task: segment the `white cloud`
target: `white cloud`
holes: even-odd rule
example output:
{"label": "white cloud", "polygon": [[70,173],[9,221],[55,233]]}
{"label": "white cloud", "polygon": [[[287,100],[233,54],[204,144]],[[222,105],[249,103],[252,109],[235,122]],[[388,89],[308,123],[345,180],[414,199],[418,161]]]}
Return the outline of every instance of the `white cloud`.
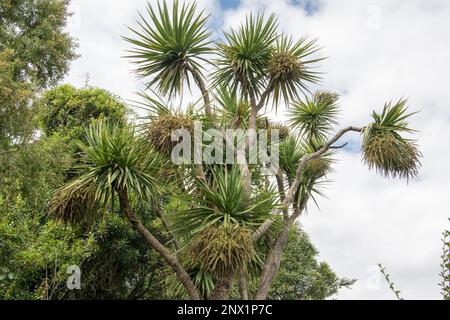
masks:
{"label": "white cloud", "polygon": [[[91,85],[107,89],[126,100],[133,100],[137,97],[134,93],[144,88],[142,81],[138,80],[133,71],[134,67],[128,59],[123,58],[131,47],[122,37],[133,35],[126,26],[137,28],[136,22],[139,18],[138,11],[146,15],[147,0],[110,1],[106,0],[71,0],[71,10],[74,14],[68,25],[68,32],[79,41],[78,53],[82,56],[72,63],[70,75],[64,80],[80,87],[84,86],[85,74],[89,73]],[[206,12],[212,12],[220,18],[220,7],[217,1],[204,0],[198,2],[198,8],[205,8]],[[158,3],[153,0],[149,3]]]}
{"label": "white cloud", "polygon": [[[361,164],[359,155],[341,152],[336,174],[332,177],[335,181],[328,189],[329,200],[320,200],[321,211],[311,207],[307,216],[302,218],[302,224],[320,251],[322,259],[327,260],[340,275],[359,278],[358,282],[352,290],[343,290],[339,297],[345,299],[393,298],[384,282],[380,282],[381,287],[376,290],[367,285],[372,278],[367,269],[382,261],[406,299],[428,299],[439,298],[439,290],[440,236],[444,228],[448,227],[450,182],[450,172],[447,168],[450,155],[450,110],[447,105],[447,94],[450,81],[450,38],[447,33],[450,28],[450,3],[446,0],[412,0],[406,1],[384,0],[320,0],[318,12],[309,16],[303,8],[288,0],[245,0],[234,10],[221,11],[216,1],[205,1],[199,5],[206,4],[208,12],[213,12],[213,24],[226,28],[240,23],[247,12],[263,9],[277,14],[283,31],[298,36],[306,34],[319,38],[325,55],[331,57],[322,63],[322,70],[326,72],[322,86],[342,93],[342,125],[363,125],[369,121],[371,110],[381,108],[386,100],[409,97],[412,110],[421,111],[413,119],[413,126],[421,131],[417,134],[424,156],[420,177],[407,184],[403,182],[386,180],[369,171]],[[138,10],[144,9],[146,1],[73,0],[76,15],[69,31],[79,40],[82,57],[74,63],[67,81],[81,86],[83,82],[82,74],[90,72],[91,84],[106,88],[129,100],[141,86],[132,73],[132,65],[123,58],[127,45],[119,36],[128,34],[124,24],[135,26]],[[357,140],[356,134],[348,139]]]}

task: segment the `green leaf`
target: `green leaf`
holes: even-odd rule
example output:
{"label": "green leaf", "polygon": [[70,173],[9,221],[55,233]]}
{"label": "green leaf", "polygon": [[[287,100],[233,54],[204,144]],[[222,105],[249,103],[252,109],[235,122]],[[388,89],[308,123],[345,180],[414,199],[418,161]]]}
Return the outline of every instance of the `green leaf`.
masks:
{"label": "green leaf", "polygon": [[258,96],[260,89],[265,80],[266,68],[275,46],[277,23],[275,16],[271,15],[267,20],[261,13],[256,16],[251,14],[246,17],[246,22],[237,28],[225,33],[225,41],[217,44],[217,50],[219,57],[215,62],[217,69],[213,74],[214,86],[221,86],[225,85],[230,86],[233,93],[240,92],[243,98],[246,100],[251,92]]}
{"label": "green leaf", "polygon": [[175,0],[171,11],[165,1],[159,1],[156,10],[148,2],[146,18],[140,12],[139,30],[129,28],[135,38],[125,37],[123,38],[134,46],[127,57],[133,60],[137,67],[136,71],[139,77],[147,79],[147,87],[149,88],[155,84],[158,91],[162,94],[171,96],[181,92],[185,83],[190,88],[189,73],[195,72],[201,75],[204,64],[209,62],[204,56],[211,52],[211,34],[205,28],[208,18],[203,12],[197,13],[197,6],[195,2],[189,4],[185,3],[181,5]]}

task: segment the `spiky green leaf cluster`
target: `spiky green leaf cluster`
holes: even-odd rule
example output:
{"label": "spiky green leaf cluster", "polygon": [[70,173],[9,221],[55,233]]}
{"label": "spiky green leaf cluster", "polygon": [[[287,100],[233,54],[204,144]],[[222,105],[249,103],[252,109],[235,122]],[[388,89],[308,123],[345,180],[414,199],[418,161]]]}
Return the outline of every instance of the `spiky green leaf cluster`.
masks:
{"label": "spiky green leaf cluster", "polygon": [[133,107],[143,110],[148,113],[148,116],[144,118],[139,119],[151,120],[155,117],[173,114],[174,112],[173,108],[161,99],[153,90],[149,89],[154,95],[153,96],[148,93],[144,91],[137,92],[137,94],[141,101],[133,101],[134,103]]}
{"label": "spiky green leaf cluster", "polygon": [[326,91],[317,91],[312,98],[306,97],[304,101],[302,100],[295,102],[292,106],[289,112],[289,123],[294,127],[298,129],[300,133],[308,139],[316,139],[323,140],[337,123],[337,117],[339,113],[338,95],[334,93]]}
{"label": "spiky green leaf cluster", "polygon": [[[332,166],[334,162],[333,156],[334,152],[329,150],[324,154],[318,158],[314,158],[307,162],[304,168],[304,174],[308,177],[312,179],[319,179],[332,172],[333,172]],[[307,155],[315,152],[323,145],[324,141],[322,140],[307,140],[302,144],[304,154]]]}
{"label": "spiky green leaf cluster", "polygon": [[[303,141],[290,135],[290,137],[280,143],[280,167],[289,179],[294,180],[299,164],[303,157],[316,151],[317,147],[317,143],[313,144],[307,141]],[[331,152],[328,152],[318,158],[313,159],[307,162],[303,170],[303,176],[316,179],[320,179],[332,170],[331,166],[333,161]]]}
{"label": "spiky green leaf cluster", "polygon": [[157,174],[162,164],[161,156],[151,148],[146,140],[136,135],[132,127],[105,123],[101,120],[90,126],[86,131],[86,142],[79,142],[78,145],[80,149],[82,162],[77,168],[79,176],[72,181],[55,192],[50,208],[50,212],[59,218],[68,218],[69,222],[86,221],[85,215],[101,204],[106,204],[108,198],[117,190],[126,190],[134,193],[141,197],[156,197],[160,189],[157,178]]}
{"label": "spiky green leaf cluster", "polygon": [[240,91],[245,99],[252,91],[256,96],[260,91],[265,78],[267,64],[273,51],[276,34],[277,22],[273,14],[267,20],[261,13],[256,16],[250,14],[246,19],[245,23],[238,28],[225,33],[225,41],[218,43],[218,53],[219,57],[216,62],[218,69],[214,74],[215,84],[229,84],[234,92]]}
{"label": "spiky green leaf cluster", "polygon": [[188,195],[182,195],[178,197],[192,207],[178,214],[175,219],[175,224],[178,231],[183,233],[194,234],[209,226],[216,225],[221,225],[228,226],[237,224],[251,228],[255,228],[269,218],[272,210],[276,207],[275,195],[270,191],[262,191],[249,195],[244,190],[244,181],[237,166],[233,166],[230,170],[225,167],[219,167],[212,169],[212,181],[210,186],[200,179],[196,178],[194,182],[195,189]]}
{"label": "spiky green leaf cluster", "polygon": [[296,42],[282,34],[276,41],[276,47],[268,63],[267,72],[270,79],[270,84],[272,87],[273,102],[276,106],[282,97],[287,105],[291,100],[300,98],[300,93],[304,93],[309,92],[307,83],[316,83],[320,80],[319,73],[312,69],[312,65],[324,59],[316,58],[311,57],[320,49],[316,46],[316,40],[309,41],[305,36]]}
{"label": "spiky green leaf cluster", "polygon": [[407,100],[400,99],[396,104],[389,103],[385,105],[382,113],[380,114],[373,112],[372,116],[374,120],[371,124],[364,129],[362,150],[363,154],[363,161],[368,165],[370,169],[374,168],[378,172],[387,177],[409,179],[418,175],[420,164],[421,154],[415,141],[403,137],[401,133],[409,133],[414,131],[409,126],[407,119],[412,115],[407,113]]}
{"label": "spiky green leaf cluster", "polygon": [[249,103],[245,99],[241,99],[234,93],[230,90],[228,86],[221,86],[215,94],[215,98],[219,106],[218,113],[221,119],[225,126],[232,128],[247,128],[250,116],[251,109]]}
{"label": "spiky green leaf cluster", "polygon": [[[327,182],[326,178],[327,174],[333,171],[332,166],[334,161],[332,157],[332,152],[327,152],[318,158],[314,158],[307,162],[302,171],[302,178],[301,183],[295,195],[298,202],[300,202],[306,196],[310,196],[317,205],[316,196],[318,195],[323,197],[325,196],[322,189]],[[280,168],[282,172],[287,177],[288,185],[291,185],[296,175],[300,163],[303,157],[316,151],[319,143],[306,140],[302,140],[291,136],[280,144]]]}
{"label": "spiky green leaf cluster", "polygon": [[205,28],[208,17],[204,16],[203,12],[197,13],[197,7],[195,2],[189,4],[185,3],[181,5],[175,0],[171,10],[165,1],[158,2],[157,12],[149,3],[147,7],[148,21],[140,14],[139,30],[129,29],[135,34],[136,38],[125,37],[124,39],[134,45],[134,49],[130,50],[129,58],[133,59],[137,67],[137,74],[142,78],[152,78],[147,82],[148,88],[156,83],[159,93],[172,95],[181,91],[185,82],[190,83],[189,74],[193,70],[201,75],[202,65],[208,62],[204,55],[211,51],[210,33]]}

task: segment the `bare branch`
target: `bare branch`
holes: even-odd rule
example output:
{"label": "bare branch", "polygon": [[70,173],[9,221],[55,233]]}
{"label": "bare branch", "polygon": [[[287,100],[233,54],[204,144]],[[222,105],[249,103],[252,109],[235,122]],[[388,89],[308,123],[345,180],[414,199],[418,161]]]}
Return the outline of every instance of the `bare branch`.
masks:
{"label": "bare branch", "polygon": [[169,224],[162,209],[160,207],[156,207],[155,210],[156,215],[160,218],[166,232],[172,239],[175,250],[179,251],[179,246],[178,242],[176,238],[172,232]]}
{"label": "bare branch", "polygon": [[319,157],[329,150],[331,146],[335,143],[347,132],[352,131],[361,132],[362,128],[351,127],[347,127],[337,132],[335,136],[328,141],[324,146],[317,151],[303,157],[298,167],[294,181],[291,186],[286,196],[285,202],[283,204],[284,206],[288,206],[292,203],[294,195],[296,191],[300,185],[302,181],[302,173],[303,169],[307,163],[311,160]]}
{"label": "bare branch", "polygon": [[187,63],[186,68],[190,73],[191,73],[201,92],[204,100],[205,107],[205,111],[208,116],[212,115],[211,102],[208,90],[207,89],[205,83],[200,74],[197,70],[193,69],[191,65]]}
{"label": "bare branch", "polygon": [[[302,181],[302,173],[303,169],[307,163],[313,159],[318,158],[330,149],[332,145],[338,141],[345,133],[352,131],[358,132],[362,132],[363,128],[353,127],[347,127],[337,132],[335,136],[326,143],[317,151],[308,155],[304,156],[301,160],[298,167],[295,178],[287,194],[285,199],[282,204],[283,210],[288,209],[294,200],[294,196]],[[273,219],[268,219],[254,232],[252,236],[254,241],[258,240],[271,226],[273,223]],[[276,209],[275,214],[279,214],[281,209]],[[292,222],[296,221],[294,219]]]}
{"label": "bare branch", "polygon": [[[277,182],[278,190],[281,202],[284,202],[286,197],[285,192],[284,183],[283,174],[280,169],[275,176]],[[288,219],[288,212],[287,208],[283,208],[283,215],[285,220]]]}
{"label": "bare branch", "polygon": [[141,221],[135,214],[130,203],[128,193],[126,189],[117,189],[119,196],[121,212],[127,219],[132,227],[141,234],[150,246],[162,256],[171,267],[186,290],[191,300],[200,300],[200,296],[196,287],[186,270],[183,267],[176,256],[171,253],[169,249],[165,246],[145,227]]}
{"label": "bare branch", "polygon": [[348,142],[345,143],[345,144],[338,146],[331,146],[330,149],[340,149],[345,148],[348,144]]}
{"label": "bare branch", "polygon": [[253,232],[252,237],[253,241],[256,241],[260,239],[262,235],[266,233],[270,228],[272,225],[274,221],[272,219],[268,219],[262,224],[261,224],[259,228]]}
{"label": "bare branch", "polygon": [[241,271],[239,275],[239,288],[241,300],[249,300],[249,296],[247,280],[247,276],[245,272],[243,271]]}

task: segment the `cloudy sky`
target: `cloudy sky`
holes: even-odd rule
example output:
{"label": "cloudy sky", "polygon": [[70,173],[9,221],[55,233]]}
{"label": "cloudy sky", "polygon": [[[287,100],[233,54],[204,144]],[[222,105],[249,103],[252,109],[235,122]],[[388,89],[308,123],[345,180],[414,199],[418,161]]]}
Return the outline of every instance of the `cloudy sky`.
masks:
{"label": "cloudy sky", "polygon": [[[386,180],[367,170],[361,163],[361,155],[352,148],[341,151],[332,184],[327,189],[328,199],[320,199],[320,210],[312,206],[300,222],[320,251],[320,258],[330,263],[339,275],[359,279],[352,290],[342,290],[337,299],[393,299],[392,295],[376,268],[377,262],[385,265],[405,299],[440,299],[439,279],[442,230],[450,227],[447,219],[450,215],[450,171],[448,167],[450,155],[450,107],[447,97],[450,90],[450,0],[339,0],[200,0],[199,4],[212,14],[210,24],[219,39],[222,30],[239,24],[249,11],[262,11],[278,14],[280,30],[298,37],[305,34],[318,39],[327,60],[321,63],[321,69],[325,74],[321,87],[341,93],[341,126],[362,126],[368,123],[372,109],[380,110],[386,100],[408,97],[411,110],[420,111],[412,120],[413,126],[420,131],[417,135],[424,157],[420,177],[409,182]],[[122,57],[129,46],[120,37],[129,33],[124,25],[135,26],[137,11],[145,8],[146,0],[113,1],[109,0],[72,0],[73,15],[68,30],[78,41],[81,58],[74,62],[66,81],[81,87],[88,72],[91,85],[103,87],[125,99],[135,99],[134,93],[143,87],[132,73],[132,65]],[[345,137],[354,145],[360,142],[356,134]]]}

